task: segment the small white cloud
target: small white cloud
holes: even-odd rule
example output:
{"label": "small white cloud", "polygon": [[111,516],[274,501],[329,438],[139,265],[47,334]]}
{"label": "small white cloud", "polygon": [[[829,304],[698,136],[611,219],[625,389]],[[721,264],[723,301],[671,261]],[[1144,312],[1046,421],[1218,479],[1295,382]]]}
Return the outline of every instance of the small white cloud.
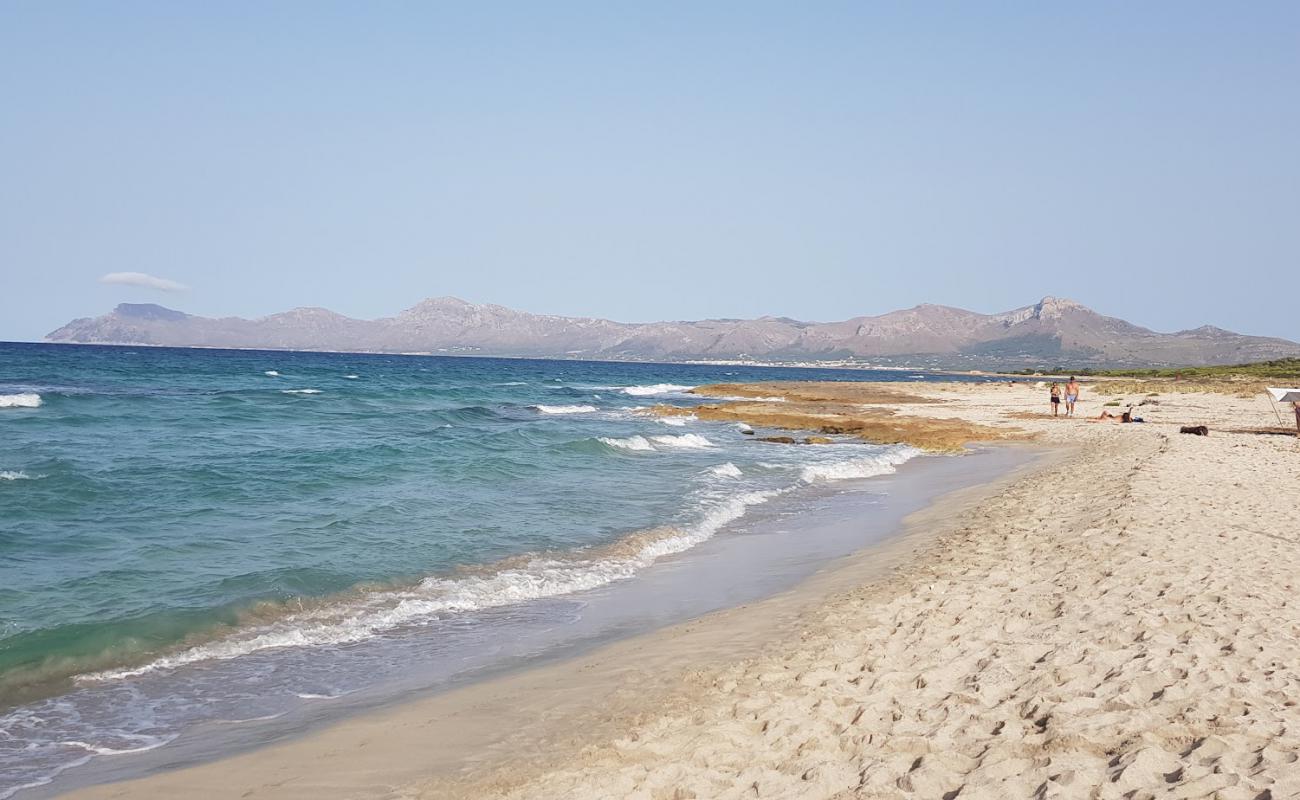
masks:
{"label": "small white cloud", "polygon": [[183,291],[189,288],[186,285],[167,279],[140,272],[114,272],[107,274],[100,278],[100,283],[127,285],[154,289],[169,292]]}

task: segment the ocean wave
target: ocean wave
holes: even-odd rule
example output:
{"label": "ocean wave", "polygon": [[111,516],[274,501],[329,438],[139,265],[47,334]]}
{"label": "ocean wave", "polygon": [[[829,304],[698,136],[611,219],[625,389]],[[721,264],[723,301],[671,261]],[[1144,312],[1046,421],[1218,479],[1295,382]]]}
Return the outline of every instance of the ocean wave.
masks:
{"label": "ocean wave", "polygon": [[21,470],[0,470],[0,480],[7,480],[11,481],[16,480],[28,480],[33,479],[32,476]]}
{"label": "ocean wave", "polygon": [[33,392],[10,394],[0,394],[0,408],[35,408],[41,406],[43,402],[41,395]]}
{"label": "ocean wave", "polygon": [[540,405],[531,406],[540,413],[554,415],[578,414],[595,412],[597,410],[594,406],[588,405],[559,405],[555,406],[538,404]]}
{"label": "ocean wave", "polygon": [[734,478],[738,478],[742,476],[742,471],[733,462],[727,462],[723,464],[713,466],[708,470],[709,474],[719,477]]}
{"label": "ocean wave", "polygon": [[920,454],[920,449],[901,445],[876,455],[804,466],[801,472],[801,479],[808,483],[820,481],[834,481],[865,478],[894,473],[897,466]]}
{"label": "ocean wave", "polygon": [[399,627],[430,622],[445,615],[509,606],[593,589],[630,578],[663,557],[685,551],[712,537],[725,525],[743,516],[747,509],[783,493],[781,489],[735,495],[705,504],[692,524],[640,532],[613,543],[565,553],[515,557],[463,576],[425,578],[412,589],[374,592],[352,602],[325,606],[285,616],[277,622],[254,627],[218,641],[195,646],[137,667],[79,675],[79,680],[93,682],[128,678],[205,661],[226,660],[273,648],[343,645],[365,640]]}
{"label": "ocean wave", "polygon": [[661,384],[630,386],[622,388],[622,393],[632,396],[648,396],[677,393],[685,392],[695,387],[674,384],[660,383]]}
{"label": "ocean wave", "polygon": [[599,441],[609,446],[624,450],[646,452],[650,452],[661,449],[702,449],[715,447],[714,443],[706,438],[697,434],[690,433],[679,435],[659,435],[647,437],[639,434],[624,438],[598,437]]}
{"label": "ocean wave", "polygon": [[700,435],[692,433],[688,434],[651,436],[649,441],[664,447],[684,449],[699,449],[715,447],[714,443],[708,439]]}
{"label": "ocean wave", "polygon": [[355,374],[346,374],[342,378],[353,380],[359,379],[359,375]]}
{"label": "ocean wave", "polygon": [[275,370],[266,370],[263,374],[267,376],[274,377],[279,377],[280,373]]}
{"label": "ocean wave", "polygon": [[312,388],[305,388],[301,389],[291,389],[281,390],[281,393],[288,394],[296,394],[309,395],[320,394],[323,390]]}
{"label": "ocean wave", "polygon": [[660,417],[656,420],[662,424],[674,427],[684,427],[687,423],[687,419],[694,419],[694,417]]}
{"label": "ocean wave", "polygon": [[642,436],[638,435],[624,438],[598,437],[598,441],[615,448],[634,451],[653,451],[654,449],[649,440]]}

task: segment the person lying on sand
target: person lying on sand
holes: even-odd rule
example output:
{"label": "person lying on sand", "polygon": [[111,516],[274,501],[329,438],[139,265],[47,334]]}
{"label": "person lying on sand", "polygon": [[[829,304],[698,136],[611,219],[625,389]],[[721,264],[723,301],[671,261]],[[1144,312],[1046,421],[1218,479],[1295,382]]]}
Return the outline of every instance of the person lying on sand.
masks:
{"label": "person lying on sand", "polygon": [[1132,405],[1121,414],[1116,415],[1104,410],[1095,421],[1107,420],[1112,421],[1118,421],[1122,423],[1141,423],[1145,421],[1142,418],[1133,416],[1132,409]]}

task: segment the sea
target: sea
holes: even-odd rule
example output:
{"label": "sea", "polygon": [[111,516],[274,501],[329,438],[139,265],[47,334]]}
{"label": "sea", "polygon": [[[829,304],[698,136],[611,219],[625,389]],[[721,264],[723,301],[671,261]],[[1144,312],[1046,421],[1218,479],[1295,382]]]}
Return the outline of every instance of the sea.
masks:
{"label": "sea", "polygon": [[911,447],[872,445],[849,439],[812,447],[761,443],[743,425],[646,414],[655,403],[690,407],[704,401],[687,390],[704,383],[779,380],[953,380],[952,376],[863,370],[0,343],[0,800],[36,790],[96,760],[149,752],[195,731],[269,720],[385,686],[422,686],[546,651],[570,628],[591,637],[592,593],[634,583],[663,564],[685,559],[710,540],[738,537],[753,520],[804,512],[826,495],[888,475],[921,455]]}

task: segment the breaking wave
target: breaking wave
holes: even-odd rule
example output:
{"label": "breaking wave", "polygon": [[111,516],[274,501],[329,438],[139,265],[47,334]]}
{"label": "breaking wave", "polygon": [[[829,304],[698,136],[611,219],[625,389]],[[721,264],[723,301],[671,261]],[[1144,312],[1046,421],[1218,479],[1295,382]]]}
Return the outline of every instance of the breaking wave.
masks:
{"label": "breaking wave", "polygon": [[678,435],[667,435],[651,436],[650,440],[657,445],[670,448],[691,449],[699,449],[715,447],[714,443],[701,435],[690,433]]}
{"label": "breaking wave", "polygon": [[709,474],[719,477],[734,478],[738,478],[742,476],[742,470],[733,463],[727,462],[723,464],[714,466],[709,469]]}
{"label": "breaking wave", "polygon": [[642,436],[638,435],[624,438],[604,437],[598,437],[599,441],[609,446],[624,450],[637,451],[653,451],[654,449],[649,440]]}
{"label": "breaking wave", "polygon": [[715,447],[714,443],[708,439],[697,434],[690,433],[679,435],[658,435],[649,437],[638,435],[623,438],[599,437],[597,440],[609,446],[623,450],[644,452],[665,449],[703,449]]}
{"label": "breaking wave", "polygon": [[330,604],[285,616],[273,623],[250,627],[231,636],[165,656],[138,667],[109,670],[79,676],[78,680],[92,682],[128,678],[203,661],[232,659],[266,649],[347,644],[365,640],[400,627],[431,621],[446,615],[507,606],[589,590],[629,578],[665,556],[683,552],[708,539],[727,524],[743,516],[747,509],[781,494],[781,490],[749,492],[703,504],[692,524],[641,531],[609,544],[560,553],[546,553],[514,557],[460,576],[426,578],[410,589],[373,592],[350,602]]}
{"label": "breaking wave", "polygon": [[41,406],[43,402],[41,395],[33,392],[10,394],[0,395],[0,408],[35,408]]}
{"label": "breaking wave", "polygon": [[865,478],[894,473],[897,466],[920,454],[920,450],[912,447],[900,446],[879,454],[871,456],[805,466],[801,472],[801,478],[804,482],[833,481]]}
{"label": "breaking wave", "polygon": [[590,413],[597,411],[596,407],[589,405],[543,405],[539,404],[531,407],[543,414],[558,415]]}

